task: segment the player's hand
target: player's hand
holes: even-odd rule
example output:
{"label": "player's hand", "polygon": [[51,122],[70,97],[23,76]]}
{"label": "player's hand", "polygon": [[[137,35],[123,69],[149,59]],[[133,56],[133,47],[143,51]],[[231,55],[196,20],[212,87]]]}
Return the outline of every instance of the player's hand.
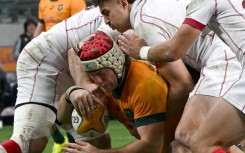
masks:
{"label": "player's hand", "polygon": [[134,33],[130,32],[131,33],[126,32],[124,33],[118,37],[118,42],[120,47],[123,52],[136,59],[140,59],[139,52],[140,54],[140,50],[143,46],[147,46],[147,44],[144,39],[141,38]]}
{"label": "player's hand", "polygon": [[89,91],[89,92],[98,98],[100,98],[105,96],[105,90],[104,90],[99,86],[96,84],[92,82],[92,79],[91,82],[84,83],[84,85],[82,87]]}
{"label": "player's hand", "polygon": [[72,103],[74,107],[80,116],[82,116],[86,118],[89,118],[91,115],[91,111],[96,107],[103,107],[103,102],[98,98],[90,92],[88,90],[84,89],[74,90],[70,95],[70,100]]}
{"label": "player's hand", "polygon": [[80,141],[76,141],[76,143],[68,143],[67,147],[64,147],[63,149],[64,153],[100,153],[100,149],[99,151],[97,148],[86,142]]}

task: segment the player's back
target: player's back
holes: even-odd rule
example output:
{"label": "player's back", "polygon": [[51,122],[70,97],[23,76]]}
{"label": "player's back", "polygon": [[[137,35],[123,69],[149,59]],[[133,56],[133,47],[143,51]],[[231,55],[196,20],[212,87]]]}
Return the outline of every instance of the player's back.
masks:
{"label": "player's back", "polygon": [[61,51],[66,50],[76,45],[77,43],[85,38],[95,31],[104,22],[99,10],[96,6],[96,8],[87,8],[78,13],[64,21],[56,25],[48,31],[48,35],[49,33],[53,39],[51,40],[57,48],[57,49]]}
{"label": "player's back", "polygon": [[132,11],[130,15],[130,18],[131,22],[134,26],[133,28],[138,35],[146,40],[148,45],[152,46],[162,41],[167,40],[173,37],[182,23],[185,17],[186,12],[186,8],[189,3],[189,0],[178,1],[176,0],[153,0],[155,1],[148,0],[142,1],[136,0],[138,1],[135,1],[132,7]]}
{"label": "player's back", "polygon": [[245,48],[245,4],[244,0],[234,0],[230,1],[224,0],[203,0],[201,1],[194,1],[188,6],[186,19],[183,23],[188,24],[200,30],[202,30],[207,25],[227,44],[232,50],[237,55],[238,59],[244,67],[245,61],[245,56],[244,58]]}
{"label": "player's back", "polygon": [[212,19],[210,25],[209,23],[210,26],[215,32],[225,43],[229,45],[229,46],[237,56],[238,60],[241,62],[244,67],[245,65],[245,56],[244,58],[245,50],[245,4],[244,0],[234,0],[230,1],[218,0],[217,3],[219,4],[217,10],[217,17]]}

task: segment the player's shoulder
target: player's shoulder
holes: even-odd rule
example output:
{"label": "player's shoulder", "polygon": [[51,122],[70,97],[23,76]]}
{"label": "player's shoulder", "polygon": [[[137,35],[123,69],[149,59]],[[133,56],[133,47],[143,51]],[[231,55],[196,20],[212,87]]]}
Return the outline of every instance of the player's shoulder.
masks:
{"label": "player's shoulder", "polygon": [[96,22],[94,21],[102,18],[104,17],[102,16],[98,7],[87,7],[85,8],[76,14],[69,18],[72,19],[76,20],[81,19],[83,21],[92,22]]}
{"label": "player's shoulder", "polygon": [[99,7],[95,6],[91,5],[93,6],[89,6],[85,8],[80,12],[82,12],[90,16],[102,16],[102,14],[100,12]]}
{"label": "player's shoulder", "polygon": [[133,69],[139,69],[137,68],[147,69],[145,70],[155,72],[156,70],[154,66],[150,63],[147,61],[132,59],[131,57],[131,64]]}

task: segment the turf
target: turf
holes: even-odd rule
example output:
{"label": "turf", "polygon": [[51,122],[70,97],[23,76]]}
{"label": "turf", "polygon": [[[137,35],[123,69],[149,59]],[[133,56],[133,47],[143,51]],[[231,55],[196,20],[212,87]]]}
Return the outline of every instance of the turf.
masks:
{"label": "turf", "polygon": [[[114,120],[111,120],[109,126],[109,131],[111,135],[112,139],[112,146],[113,148],[117,148],[125,145],[135,140],[135,138],[131,136],[127,129],[121,124],[118,122]],[[13,127],[11,126],[5,126],[1,129],[0,130],[0,142],[2,142],[9,139],[12,133]],[[52,150],[53,140],[54,139],[50,138],[48,144],[45,149],[43,153],[52,153]],[[62,133],[66,133],[62,130],[61,129]]]}

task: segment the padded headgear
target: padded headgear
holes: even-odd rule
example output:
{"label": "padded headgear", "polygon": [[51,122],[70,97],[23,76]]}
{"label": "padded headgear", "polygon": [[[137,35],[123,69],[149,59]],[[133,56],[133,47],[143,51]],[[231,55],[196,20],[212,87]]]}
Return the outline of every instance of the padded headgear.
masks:
{"label": "padded headgear", "polygon": [[111,68],[116,74],[119,80],[122,76],[125,60],[125,56],[124,54],[115,42],[105,33],[101,31],[96,31],[94,36],[93,36],[86,42],[84,44],[81,48],[80,57],[81,63],[84,70],[88,72],[93,71],[99,70],[105,68]]}

